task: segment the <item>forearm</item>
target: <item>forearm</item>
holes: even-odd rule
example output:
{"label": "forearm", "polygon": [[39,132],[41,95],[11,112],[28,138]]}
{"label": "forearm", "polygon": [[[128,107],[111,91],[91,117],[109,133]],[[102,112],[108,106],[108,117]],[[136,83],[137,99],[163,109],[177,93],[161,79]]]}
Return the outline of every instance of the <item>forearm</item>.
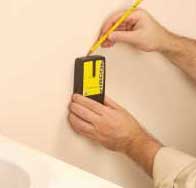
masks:
{"label": "forearm", "polygon": [[[156,50],[161,53],[188,75],[194,80],[196,81],[196,41],[183,37],[178,36],[168,32],[166,32],[166,35],[161,42],[160,48]],[[132,141],[127,145],[126,150],[126,154],[138,164],[151,176],[152,176],[153,170],[154,160],[157,155],[157,154],[161,149],[163,146],[159,141],[149,134],[144,130],[145,131],[141,131],[141,134],[133,141]]]}
{"label": "forearm", "polygon": [[145,131],[143,131],[138,137],[127,146],[127,149],[126,154],[145,170],[148,175],[152,177],[154,160],[155,157],[158,152],[163,146],[161,143],[152,136]]}
{"label": "forearm", "polygon": [[188,75],[195,81],[196,81],[196,40],[191,39],[184,37],[179,36],[171,33],[168,33],[167,39],[160,49],[160,52],[166,57],[173,63],[177,66]]}

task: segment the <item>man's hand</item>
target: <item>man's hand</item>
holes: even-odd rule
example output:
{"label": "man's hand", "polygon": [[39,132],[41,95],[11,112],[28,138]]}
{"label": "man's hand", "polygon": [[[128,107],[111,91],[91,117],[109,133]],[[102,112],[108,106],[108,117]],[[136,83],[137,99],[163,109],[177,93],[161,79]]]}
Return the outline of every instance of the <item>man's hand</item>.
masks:
{"label": "man's hand", "polygon": [[137,162],[151,175],[152,171],[152,167],[155,154],[157,153],[161,146],[159,142],[157,141],[146,132],[133,117],[131,114],[130,114],[123,108],[110,99],[106,97],[105,105],[103,105],[85,97],[76,94],[73,97],[72,101],[70,105],[70,109],[69,120],[73,129],[79,134],[89,138],[97,142],[114,151],[118,151],[126,154]]}
{"label": "man's hand", "polygon": [[[120,42],[127,43],[135,47],[140,50],[148,52],[155,51],[159,52],[167,58],[174,64],[176,65],[183,71],[188,75],[196,82],[196,40],[180,36],[173,33],[167,30],[162,26],[148,13],[142,9],[138,9],[114,32],[110,35],[108,39],[103,43],[102,47],[108,48],[113,46],[115,43]],[[105,23],[103,27],[100,35],[106,32],[116,21],[123,13],[125,11],[121,11],[112,15]]]}
{"label": "man's hand", "polygon": [[[114,32],[110,35],[110,36],[102,46],[107,48],[111,47],[117,42],[121,42],[128,43],[141,50],[146,51],[161,51],[170,39],[170,35],[168,31],[164,28],[149,14],[145,11],[141,9],[138,9]],[[103,27],[100,35],[104,34],[119,18],[124,12],[125,11],[121,11],[112,15],[105,23]]]}
{"label": "man's hand", "polygon": [[98,103],[85,97],[78,95],[74,95],[73,100],[70,106],[70,110],[71,112],[69,118],[72,126],[74,130],[80,134],[88,137],[102,144],[106,147],[112,150],[117,151],[126,152],[128,146],[131,142],[135,141],[142,131],[137,121],[124,109],[115,103],[110,99],[106,97],[105,106]]}

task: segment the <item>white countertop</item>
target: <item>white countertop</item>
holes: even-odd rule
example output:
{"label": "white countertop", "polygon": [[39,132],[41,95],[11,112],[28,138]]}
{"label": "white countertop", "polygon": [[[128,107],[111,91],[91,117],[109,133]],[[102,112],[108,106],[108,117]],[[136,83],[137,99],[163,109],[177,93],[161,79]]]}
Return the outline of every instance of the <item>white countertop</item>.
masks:
{"label": "white countertop", "polygon": [[65,163],[59,160],[53,158],[47,155],[24,146],[14,142],[4,137],[0,136],[0,161],[7,162],[15,165],[19,167],[25,171],[29,175],[31,187],[29,188],[63,188],[67,187],[72,188],[89,188],[87,187],[96,188],[120,188],[120,187],[107,181],[86,172],[82,170]]}

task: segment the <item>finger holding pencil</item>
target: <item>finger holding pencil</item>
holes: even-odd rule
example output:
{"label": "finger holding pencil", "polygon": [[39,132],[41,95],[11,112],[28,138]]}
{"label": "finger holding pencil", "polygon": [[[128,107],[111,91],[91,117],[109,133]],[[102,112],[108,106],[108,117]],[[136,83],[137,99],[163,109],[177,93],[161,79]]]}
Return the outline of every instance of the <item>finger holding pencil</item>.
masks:
{"label": "finger holding pencil", "polygon": [[87,55],[88,56],[95,52],[107,39],[123,22],[133,13],[142,2],[144,0],[136,0],[132,6],[128,9],[125,12],[116,22],[109,30],[96,41],[90,49]]}

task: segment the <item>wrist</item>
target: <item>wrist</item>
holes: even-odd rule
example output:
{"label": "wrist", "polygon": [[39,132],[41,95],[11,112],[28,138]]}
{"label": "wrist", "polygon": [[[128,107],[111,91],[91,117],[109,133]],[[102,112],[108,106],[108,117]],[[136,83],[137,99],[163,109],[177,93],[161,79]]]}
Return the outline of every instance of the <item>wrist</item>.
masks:
{"label": "wrist", "polygon": [[181,46],[180,40],[181,42],[181,37],[175,34],[168,31],[165,31],[165,35],[162,38],[158,49],[156,50],[159,52],[163,54],[170,52],[178,52],[178,49],[180,49],[180,44]]}
{"label": "wrist", "polygon": [[131,141],[129,145],[127,146],[126,155],[131,158],[139,165],[151,176],[152,176],[153,167],[154,161],[154,159],[156,155],[163,145],[157,140],[149,134],[143,130],[142,131],[135,139]]}

